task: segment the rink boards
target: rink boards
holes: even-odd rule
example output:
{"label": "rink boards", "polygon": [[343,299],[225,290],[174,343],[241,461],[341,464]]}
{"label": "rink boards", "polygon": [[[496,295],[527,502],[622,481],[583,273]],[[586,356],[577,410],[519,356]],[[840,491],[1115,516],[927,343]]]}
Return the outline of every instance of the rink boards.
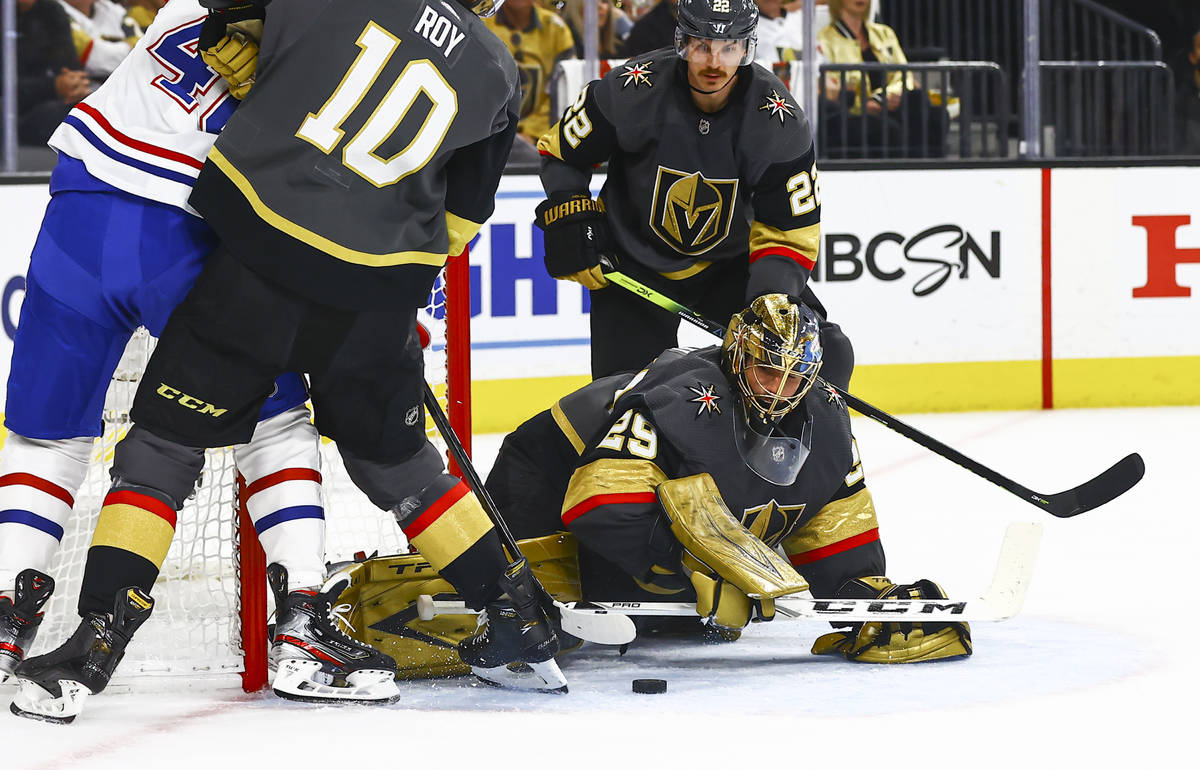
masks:
{"label": "rink boards", "polygon": [[[1200,333],[1200,247],[1200,169],[1181,167],[839,171],[822,173],[823,245],[814,278],[817,294],[854,342],[857,360],[853,391],[892,412],[1189,404],[1200,403]],[[577,285],[551,280],[543,269],[541,231],[532,226],[533,208],[543,196],[536,176],[508,176],[501,183],[494,213],[471,248],[474,427],[477,432],[505,431],[587,378],[587,294]],[[45,184],[0,184],[2,320],[0,371],[5,377],[23,290],[23,275],[47,196]],[[684,344],[709,344],[709,337],[687,328]]]}

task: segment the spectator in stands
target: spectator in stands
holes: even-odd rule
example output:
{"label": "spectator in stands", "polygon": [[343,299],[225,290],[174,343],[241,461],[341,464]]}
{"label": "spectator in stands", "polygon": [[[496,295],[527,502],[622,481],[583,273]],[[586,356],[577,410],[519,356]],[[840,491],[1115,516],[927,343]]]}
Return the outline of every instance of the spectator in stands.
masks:
{"label": "spectator in stands", "polygon": [[112,0],[58,0],[70,19],[77,55],[85,70],[93,79],[104,80],[129,53],[145,31],[129,15],[124,6]]}
{"label": "spectator in stands", "polygon": [[17,8],[18,142],[24,145],[43,145],[74,104],[90,93],[91,84],[87,74],[81,69],[72,39],[70,21],[56,0],[17,0]]}
{"label": "spectator in stands", "polygon": [[621,51],[622,56],[630,57],[665,47],[674,46],[674,37],[676,25],[676,11],[679,0],[659,0],[658,4],[636,21]]}
{"label": "spectator in stands", "polygon": [[507,0],[497,14],[482,21],[506,46],[516,61],[520,75],[522,92],[521,119],[509,163],[538,165],[538,157],[535,147],[540,136],[548,131],[551,124],[550,113],[549,80],[555,66],[560,60],[574,57],[575,43],[568,25],[556,14],[536,4],[536,0]]}
{"label": "spectator in stands", "polygon": [[[613,8],[610,0],[597,0],[596,10],[599,35],[598,56],[603,59],[618,58],[618,39],[616,31],[618,17],[621,12]],[[581,59],[584,54],[584,18],[585,0],[563,0],[562,15],[575,39],[575,55]]]}
{"label": "spectator in stands", "polygon": [[[871,157],[942,157],[945,153],[945,139],[948,128],[948,115],[943,107],[931,105],[927,95],[918,88],[911,72],[848,72],[828,73],[824,81],[826,97],[846,109],[823,109],[820,128],[820,142],[830,157],[866,156]],[[821,49],[830,62],[836,64],[881,63],[906,64],[907,60],[894,31],[886,25],[868,21],[870,0],[828,0],[832,22],[818,33]],[[862,146],[865,133],[866,147]]]}
{"label": "spectator in stands", "polygon": [[147,29],[156,17],[158,10],[165,4],[166,0],[126,0],[125,4],[128,9],[128,16],[139,26],[144,30]]}
{"label": "spectator in stands", "polygon": [[1171,62],[1175,77],[1178,130],[1178,151],[1183,154],[1200,154],[1200,30],[1197,30],[1191,41],[1190,46],[1173,57]]}
{"label": "spectator in stands", "polygon": [[[804,35],[802,10],[803,2],[799,0],[788,4],[780,0],[755,0],[760,12],[757,30],[758,35],[756,61],[764,66],[769,66],[778,62],[788,62],[798,60],[803,47]],[[816,0],[816,5],[825,5],[827,0]]]}

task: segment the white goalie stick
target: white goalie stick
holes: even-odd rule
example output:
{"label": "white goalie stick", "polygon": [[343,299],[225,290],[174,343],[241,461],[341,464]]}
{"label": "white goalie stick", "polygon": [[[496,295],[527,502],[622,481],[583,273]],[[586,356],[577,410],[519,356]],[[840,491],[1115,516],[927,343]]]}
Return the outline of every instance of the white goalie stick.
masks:
{"label": "white goalie stick", "polygon": [[[1036,523],[1015,522],[1009,525],[1004,536],[991,585],[983,596],[964,600],[942,599],[884,600],[860,599],[819,599],[788,596],[775,599],[776,619],[868,622],[907,621],[1004,621],[1016,615],[1022,607],[1033,570],[1041,538],[1042,526]],[[592,635],[575,634],[581,638],[608,644],[627,644],[634,637],[618,633],[604,634],[611,626],[596,627],[596,620],[613,616],[697,616],[696,604],[684,602],[571,602],[560,606],[564,630],[574,634],[570,627],[580,627]],[[462,602],[433,600],[430,596],[420,596],[417,603],[419,616],[428,620],[439,614],[464,614],[472,611]],[[601,636],[609,636],[613,641],[599,641]]]}

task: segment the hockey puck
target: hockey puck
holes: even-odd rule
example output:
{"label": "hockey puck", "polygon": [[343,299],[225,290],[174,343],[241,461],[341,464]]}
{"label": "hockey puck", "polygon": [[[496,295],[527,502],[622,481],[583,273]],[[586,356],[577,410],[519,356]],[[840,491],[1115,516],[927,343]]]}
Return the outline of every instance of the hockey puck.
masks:
{"label": "hockey puck", "polygon": [[660,694],[666,692],[667,688],[667,681],[662,679],[635,679],[632,683],[632,692],[642,694]]}

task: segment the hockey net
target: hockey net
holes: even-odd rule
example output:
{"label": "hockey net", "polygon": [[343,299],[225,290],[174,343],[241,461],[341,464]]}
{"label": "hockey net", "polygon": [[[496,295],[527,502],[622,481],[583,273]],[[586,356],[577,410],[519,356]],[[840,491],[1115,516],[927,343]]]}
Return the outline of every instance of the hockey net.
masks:
{"label": "hockey net", "polygon": [[[267,685],[267,621],[273,608],[265,578],[265,560],[239,496],[239,484],[231,448],[208,450],[206,465],[195,492],[178,515],[176,533],[153,590],[155,605],[152,615],[132,641],[112,683],[113,688],[157,689],[181,686],[241,686],[249,692]],[[88,477],[80,490],[51,573],[57,584],[32,654],[45,652],[64,641],[78,625],[76,606],[88,549],[104,495],[108,488],[114,447],[130,428],[129,411],[143,370],[155,343],[143,328],[131,340],[112,380],[105,404],[103,436],[96,441]],[[469,316],[467,254],[451,259],[437,281],[429,303],[419,315],[430,329],[433,341],[425,353],[426,376],[460,438],[469,448]],[[326,562],[350,561],[358,555],[406,553],[408,544],[391,515],[378,509],[350,482],[335,444],[323,439],[321,451],[323,499],[327,533]],[[430,419],[426,428],[435,445],[446,448]]]}

